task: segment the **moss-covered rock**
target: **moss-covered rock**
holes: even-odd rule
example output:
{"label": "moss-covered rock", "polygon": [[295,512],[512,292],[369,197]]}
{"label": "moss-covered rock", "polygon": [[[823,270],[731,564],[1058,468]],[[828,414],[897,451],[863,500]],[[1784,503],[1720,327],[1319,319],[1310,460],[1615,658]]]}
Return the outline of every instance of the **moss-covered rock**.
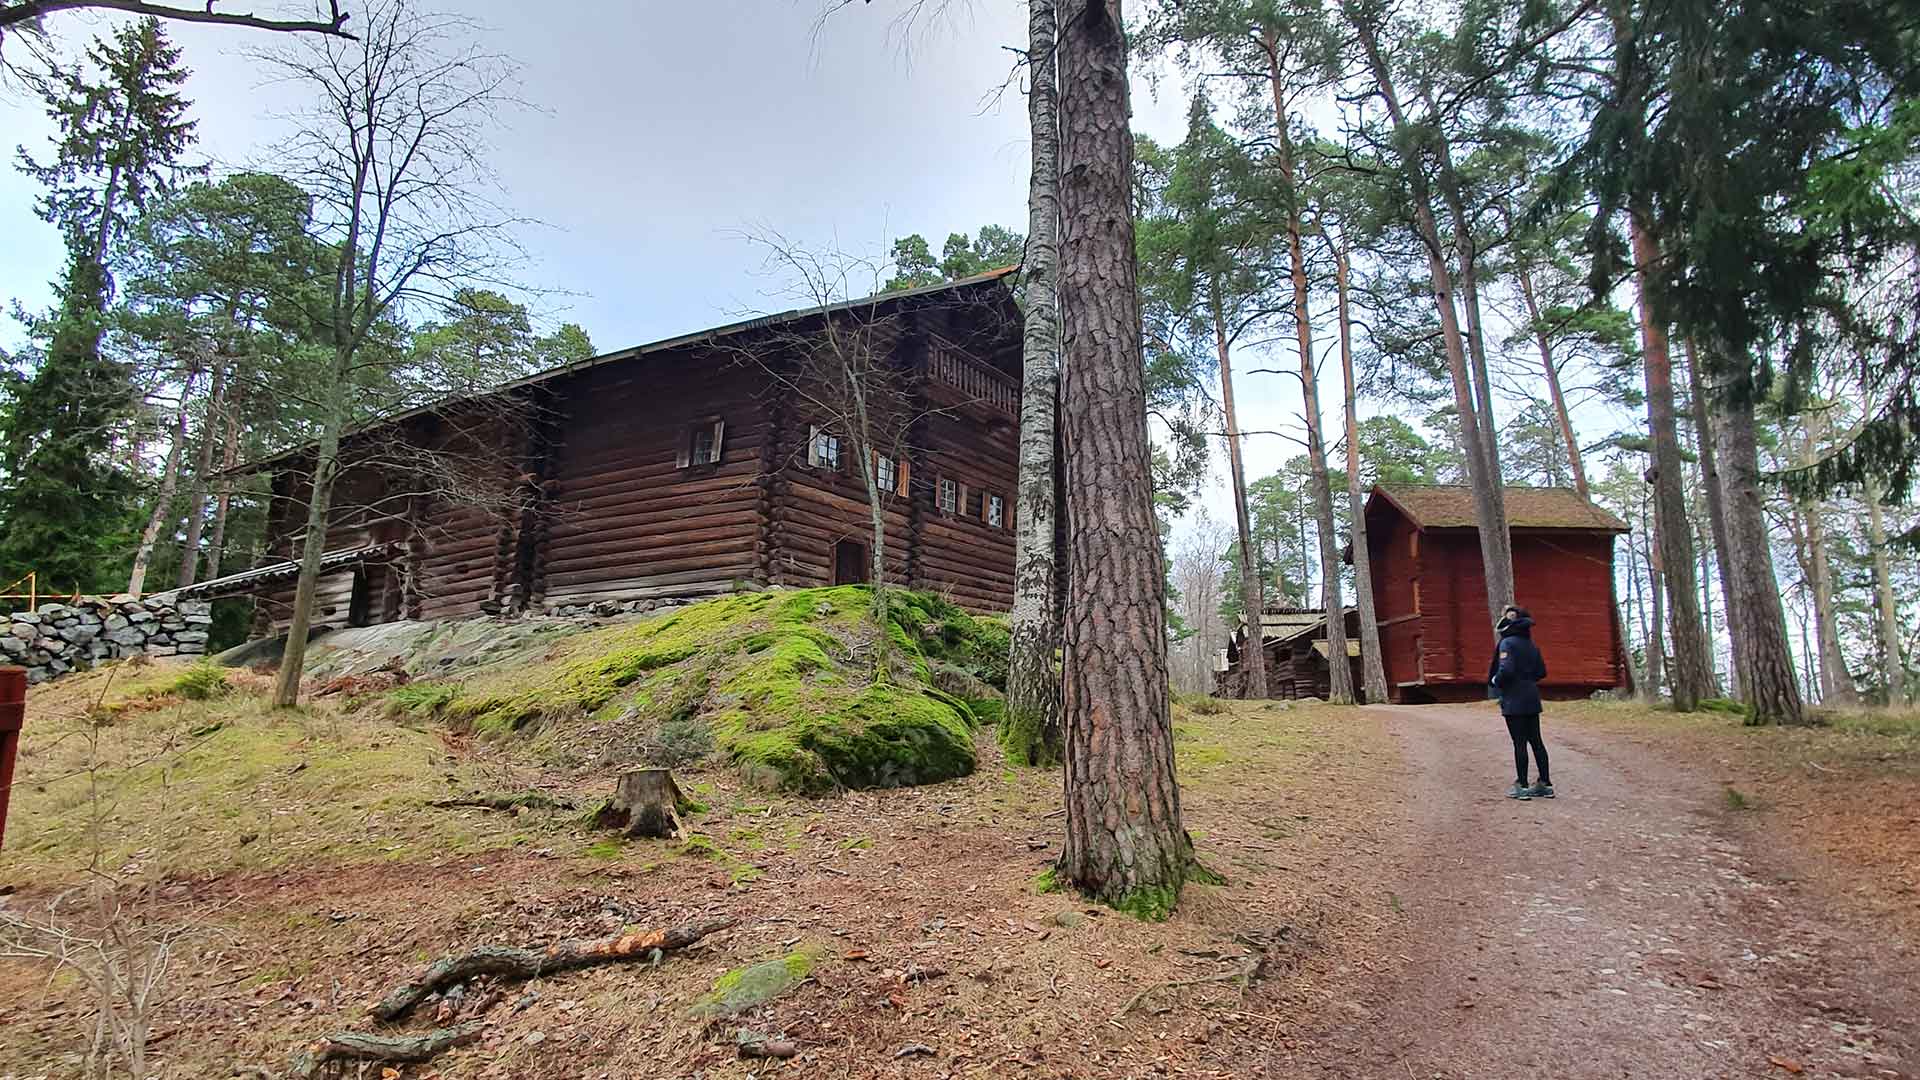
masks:
{"label": "moss-covered rock", "polygon": [[803,949],[783,956],[729,971],[719,978],[710,992],[698,1000],[690,1011],[696,1018],[715,1019],[737,1014],[770,1002],[798,985],[811,975],[821,953],[818,949]]}
{"label": "moss-covered rock", "polygon": [[734,764],[756,785],[808,794],[929,783],[969,774],[975,766],[972,727],[998,717],[996,678],[1005,681],[1005,628],[972,617],[933,596],[891,590],[884,627],[873,624],[871,591],[853,587],[744,594],[702,602],[644,621],[583,633],[528,665],[500,665],[444,701],[420,688],[405,705],[429,707],[482,733],[504,734],[539,726],[550,738],[599,739],[598,758],[678,765],[710,753]]}

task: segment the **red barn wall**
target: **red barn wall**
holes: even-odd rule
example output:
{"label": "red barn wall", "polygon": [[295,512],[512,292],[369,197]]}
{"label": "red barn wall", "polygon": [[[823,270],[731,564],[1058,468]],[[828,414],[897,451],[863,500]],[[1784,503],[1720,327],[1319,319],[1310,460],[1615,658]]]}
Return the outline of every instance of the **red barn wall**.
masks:
{"label": "red barn wall", "polygon": [[1618,652],[1614,646],[1612,536],[1604,533],[1529,531],[1514,534],[1516,603],[1528,609],[1537,623],[1533,636],[1542,651],[1550,674],[1542,689],[1578,695],[1619,684]]}
{"label": "red barn wall", "polygon": [[1420,679],[1419,650],[1421,628],[1418,619],[1422,597],[1418,584],[1420,573],[1419,535],[1402,516],[1392,514],[1370,516],[1368,540],[1376,613],[1380,626],[1383,665],[1390,692],[1399,684],[1415,682]]}

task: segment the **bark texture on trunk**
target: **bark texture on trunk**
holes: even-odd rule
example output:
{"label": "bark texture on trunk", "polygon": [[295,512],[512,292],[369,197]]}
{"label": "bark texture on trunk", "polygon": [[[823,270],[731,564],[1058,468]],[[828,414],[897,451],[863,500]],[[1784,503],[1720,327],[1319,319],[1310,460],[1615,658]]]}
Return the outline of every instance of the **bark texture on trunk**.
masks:
{"label": "bark texture on trunk", "polygon": [[1177,900],[1192,858],[1176,785],[1169,705],[1164,567],[1153,509],[1131,201],[1132,165],[1126,43],[1118,0],[1082,0],[1065,7],[1061,24],[1061,292],[1065,349],[1061,416],[1066,454],[1069,584],[1064,638],[1065,804],[1067,833],[1058,873],[1092,897],[1145,916],[1163,916]]}
{"label": "bark texture on trunk", "polygon": [[1231,486],[1236,518],[1238,548],[1240,553],[1239,584],[1243,612],[1247,620],[1252,648],[1242,649],[1242,663],[1247,676],[1247,696],[1252,699],[1265,699],[1271,696],[1265,663],[1263,613],[1264,601],[1252,533],[1234,398],[1230,350],[1216,281],[1211,306],[1220,380]]}
{"label": "bark texture on trunk", "polygon": [[1416,150],[1421,141],[1405,114],[1376,33],[1367,16],[1348,7],[1350,25],[1355,29],[1376,88],[1385,104],[1396,135],[1396,151],[1411,197],[1411,212],[1426,255],[1461,432],[1463,454],[1474,499],[1477,529],[1486,581],[1490,623],[1514,600],[1511,548],[1501,494],[1501,479],[1486,456],[1487,440],[1482,433],[1480,412],[1468,366],[1467,347],[1454,299],[1454,281],[1444,256],[1445,248],[1433,211],[1433,194],[1426,175],[1424,159]]}
{"label": "bark texture on trunk", "polygon": [[1659,526],[1655,524],[1648,538],[1647,556],[1651,612],[1648,645],[1647,684],[1643,696],[1650,701],[1658,699],[1664,686],[1669,683],[1665,637],[1665,576],[1662,570],[1662,557],[1659,545]]}
{"label": "bark texture on trunk", "polygon": [[1322,605],[1325,609],[1330,672],[1329,699],[1334,704],[1353,704],[1354,696],[1351,668],[1348,662],[1337,536],[1319,399],[1317,376],[1311,344],[1311,319],[1296,165],[1289,127],[1290,117],[1276,38],[1266,38],[1269,79],[1276,115],[1276,146],[1278,151],[1290,267],[1293,312],[1303,391],[1303,416],[1307,433],[1307,449],[1322,571]]}
{"label": "bark texture on trunk", "polygon": [[1886,687],[1888,704],[1893,707],[1903,706],[1906,700],[1905,673],[1898,617],[1898,607],[1892,581],[1881,489],[1877,481],[1869,479],[1864,494],[1868,512],[1869,539],[1875,580],[1881,639],[1883,678]]}
{"label": "bark texture on trunk", "polygon": [[1684,712],[1694,711],[1701,700],[1716,693],[1696,589],[1692,532],[1686,508],[1667,326],[1650,291],[1650,277],[1661,255],[1647,225],[1648,210],[1637,208],[1630,215],[1630,230],[1640,308],[1649,429],[1652,446],[1654,505],[1661,569],[1667,584],[1668,635],[1673,652],[1669,679],[1674,709]]}
{"label": "bark texture on trunk", "polygon": [[1751,375],[1743,370],[1727,383],[1715,410],[1718,459],[1725,485],[1728,538],[1735,570],[1728,582],[1730,609],[1735,612],[1734,650],[1745,687],[1751,723],[1802,724],[1805,720],[1804,702],[1795,674],[1783,606],[1775,572],[1761,490]]}
{"label": "bark texture on trunk", "polygon": [[[1822,507],[1817,499],[1799,499],[1796,503],[1808,579],[1813,595],[1813,617],[1818,656],[1818,684],[1822,703],[1850,708],[1858,702],[1852,678],[1847,669],[1838,631],[1834,584]],[[1810,465],[1817,459],[1819,439],[1823,430],[1823,415],[1816,413],[1807,419],[1801,447],[1804,461]]]}
{"label": "bark texture on trunk", "polygon": [[148,569],[158,541],[159,534],[169,518],[187,436],[193,376],[190,370],[183,382],[170,445],[154,506],[144,529],[134,558],[126,591],[136,597],[142,594]]}
{"label": "bark texture on trunk", "polygon": [[275,683],[273,705],[288,709],[298,705],[308,636],[311,630],[314,601],[327,539],[333,485],[338,471],[339,444],[346,419],[346,372],[351,369],[352,355],[336,355],[338,375],[324,396],[322,427],[315,453],[306,525],[302,539],[300,566],[289,624]]}
{"label": "bark texture on trunk", "polygon": [[[1686,342],[1691,407],[1694,421],[1696,447],[1713,540],[1716,569],[1723,599],[1730,595],[1730,582],[1735,571],[1729,546],[1724,505],[1724,486],[1717,463],[1709,401],[1701,365],[1693,341],[1689,336]],[[1736,622],[1737,613],[1730,601],[1724,605],[1729,641],[1737,640],[1741,634]],[[1745,700],[1746,696],[1736,654],[1732,654],[1731,680],[1738,698]]]}
{"label": "bark texture on trunk", "polygon": [[1366,702],[1371,704],[1385,703],[1388,694],[1382,656],[1377,611],[1371,580],[1370,553],[1360,472],[1356,381],[1351,344],[1351,325],[1348,290],[1348,260],[1343,250],[1336,253],[1336,277],[1338,308],[1339,346],[1345,395],[1344,408],[1347,449],[1346,462],[1356,596],[1361,644],[1363,689]]}
{"label": "bark texture on trunk", "polygon": [[1023,370],[1019,458],[1015,503],[1015,597],[1011,617],[1006,712],[1000,740],[1010,756],[1037,765],[1057,765],[1061,754],[1059,684],[1055,656],[1059,638],[1056,437],[1060,342],[1057,277],[1059,203],[1058,102],[1056,71],[1057,14],[1054,0],[1029,0],[1029,41],[1031,160],[1028,237],[1024,259]]}
{"label": "bark texture on trunk", "polygon": [[221,463],[222,474],[216,499],[212,527],[207,544],[207,580],[216,579],[220,576],[234,489],[234,482],[230,471],[238,464],[239,426],[239,409],[230,407],[226,411]]}

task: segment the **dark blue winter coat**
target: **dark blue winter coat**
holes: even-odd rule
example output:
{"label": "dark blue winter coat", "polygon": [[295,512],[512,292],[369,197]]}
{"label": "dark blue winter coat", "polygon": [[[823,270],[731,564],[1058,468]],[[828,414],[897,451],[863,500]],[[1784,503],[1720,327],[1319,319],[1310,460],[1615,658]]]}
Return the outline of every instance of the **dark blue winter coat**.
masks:
{"label": "dark blue winter coat", "polygon": [[1499,692],[1500,708],[1503,715],[1517,716],[1538,715],[1543,709],[1538,684],[1548,673],[1540,650],[1531,639],[1533,620],[1523,617],[1509,621],[1505,634],[1498,643],[1490,671],[1489,681]]}

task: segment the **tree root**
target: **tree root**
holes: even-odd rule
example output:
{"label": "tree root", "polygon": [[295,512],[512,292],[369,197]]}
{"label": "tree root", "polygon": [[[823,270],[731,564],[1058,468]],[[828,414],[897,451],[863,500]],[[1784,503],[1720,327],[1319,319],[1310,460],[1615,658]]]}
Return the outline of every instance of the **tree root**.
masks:
{"label": "tree root", "polygon": [[1161,990],[1168,990],[1217,983],[1240,981],[1244,990],[1257,977],[1266,957],[1257,953],[1248,956],[1236,970],[1198,978],[1157,983],[1147,986],[1132,996],[1112,1018],[1117,1022],[1139,1006],[1152,994]]}
{"label": "tree root", "polygon": [[720,917],[680,927],[628,932],[606,938],[558,942],[542,950],[485,945],[435,962],[416,979],[396,987],[370,1009],[371,1014],[384,1022],[400,1019],[434,991],[484,975],[513,980],[525,980],[555,972],[624,961],[653,959],[691,946],[709,934],[735,925],[732,918]]}
{"label": "tree root", "polygon": [[513,811],[523,808],[537,810],[573,810],[578,807],[571,800],[555,798],[535,790],[511,795],[479,795],[433,800],[426,804],[433,808],[473,808],[506,811]]}
{"label": "tree root", "polygon": [[477,1041],[485,1025],[476,1021],[430,1031],[417,1036],[386,1036],[355,1032],[338,1032],[326,1035],[295,1052],[290,1063],[291,1074],[298,1080],[314,1080],[330,1063],[344,1061],[423,1063],[449,1049]]}

